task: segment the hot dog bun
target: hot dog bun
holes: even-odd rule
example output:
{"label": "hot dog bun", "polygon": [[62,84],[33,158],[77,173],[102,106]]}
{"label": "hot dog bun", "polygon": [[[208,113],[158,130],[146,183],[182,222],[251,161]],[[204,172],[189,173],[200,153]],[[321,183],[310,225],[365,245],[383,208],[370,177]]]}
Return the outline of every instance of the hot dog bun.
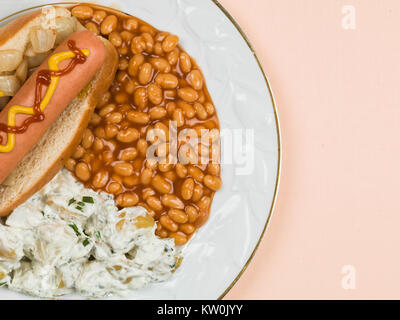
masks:
{"label": "hot dog bun", "polygon": [[[16,207],[25,201],[52,179],[57,172],[62,168],[64,160],[70,157],[73,151],[79,143],[97,103],[114,79],[118,61],[118,55],[115,49],[106,39],[100,37],[106,49],[106,55],[104,64],[89,83],[68,106],[54,122],[35,145],[0,186],[0,217],[8,214]],[[19,18],[5,27],[8,35],[15,29],[15,36],[23,39],[21,32],[26,26],[32,24],[32,20],[41,19],[39,15],[34,13]],[[9,48],[8,41],[16,41],[12,36],[6,41],[0,38],[0,51],[4,45]]]}

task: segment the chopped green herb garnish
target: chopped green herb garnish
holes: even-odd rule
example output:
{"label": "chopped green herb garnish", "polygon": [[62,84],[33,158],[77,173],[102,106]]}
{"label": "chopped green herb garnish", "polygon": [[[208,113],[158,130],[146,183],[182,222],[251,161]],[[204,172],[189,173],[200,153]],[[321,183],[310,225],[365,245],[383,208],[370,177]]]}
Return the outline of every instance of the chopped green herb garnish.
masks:
{"label": "chopped green herb garnish", "polygon": [[76,209],[82,212],[83,212],[83,208],[79,206],[77,206]]}
{"label": "chopped green herb garnish", "polygon": [[6,282],[2,282],[1,284],[0,282],[0,287],[2,287],[4,285],[8,283]]}
{"label": "chopped green herb garnish", "polygon": [[86,246],[85,247],[90,244],[89,238],[85,238],[85,239],[82,244],[84,245],[82,246]]}
{"label": "chopped green herb garnish", "polygon": [[69,201],[68,206],[69,206],[75,202],[77,201],[73,198],[72,197]]}
{"label": "chopped green herb garnish", "polygon": [[92,204],[94,203],[94,199],[92,197],[88,196],[84,196],[82,199],[82,201],[86,203],[90,203]]}
{"label": "chopped green herb garnish", "polygon": [[96,231],[95,234],[98,239],[101,239],[101,235],[99,231]]}
{"label": "chopped green herb garnish", "polygon": [[44,211],[42,210],[41,212],[43,216],[45,215]]}
{"label": "chopped green herb garnish", "polygon": [[69,225],[75,232],[77,236],[80,236],[81,234],[79,231],[78,227],[74,224],[69,224]]}
{"label": "chopped green herb garnish", "polygon": [[79,202],[76,204],[82,207],[85,206],[85,203],[83,202]]}

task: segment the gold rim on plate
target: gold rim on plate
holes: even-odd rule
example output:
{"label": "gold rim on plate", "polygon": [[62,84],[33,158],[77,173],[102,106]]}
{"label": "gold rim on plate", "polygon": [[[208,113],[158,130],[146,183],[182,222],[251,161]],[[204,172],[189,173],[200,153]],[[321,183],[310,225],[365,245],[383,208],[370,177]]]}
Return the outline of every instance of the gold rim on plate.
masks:
{"label": "gold rim on plate", "polygon": [[[274,112],[278,147],[277,172],[274,193],[271,205],[269,209],[267,220],[257,243],[250,256],[239,273],[223,293],[219,296],[218,300],[222,300],[233,287],[237,282],[246,270],[254,256],[262,241],[270,224],[271,219],[275,206],[280,182],[281,164],[282,157],[281,150],[281,139],[280,124],[275,100],[274,95],[267,76],[262,64],[249,39],[238,23],[226,9],[222,5],[218,0],[211,0],[231,22],[238,31],[246,43],[253,54],[265,80],[266,84],[271,100]],[[78,2],[57,2],[30,7],[11,14],[1,19],[0,18],[0,23],[16,15],[35,9],[50,5],[76,5],[85,1],[80,1]],[[107,8],[111,7],[104,6],[94,3],[97,6],[101,6]]]}

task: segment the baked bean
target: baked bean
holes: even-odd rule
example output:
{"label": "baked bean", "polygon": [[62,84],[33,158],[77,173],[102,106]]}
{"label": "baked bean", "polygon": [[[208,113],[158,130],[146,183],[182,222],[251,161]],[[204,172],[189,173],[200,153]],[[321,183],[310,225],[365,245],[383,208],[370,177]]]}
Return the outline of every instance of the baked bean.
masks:
{"label": "baked bean", "polygon": [[188,218],[185,212],[182,210],[171,208],[168,212],[168,216],[175,222],[179,224],[182,224],[187,222],[188,220]]}
{"label": "baked bean", "polygon": [[84,5],[79,5],[71,9],[71,11],[72,15],[79,19],[83,19],[84,20],[89,19],[91,18],[93,14],[93,10],[91,7]]}
{"label": "baked bean", "polygon": [[105,11],[101,10],[96,10],[98,11],[94,11],[93,16],[93,18],[92,18],[95,23],[99,24],[104,20],[107,15],[107,13]]}
{"label": "baked bean", "polygon": [[123,43],[122,46],[117,49],[118,52],[120,56],[124,56],[128,54],[129,50],[127,46]]}
{"label": "baked bean", "polygon": [[167,116],[167,111],[165,108],[161,107],[154,107],[149,110],[149,115],[151,120],[158,120],[163,118]]}
{"label": "baked bean", "polygon": [[175,195],[171,194],[164,194],[161,199],[163,205],[164,205],[170,208],[180,209],[184,209],[184,205],[182,201]]}
{"label": "baked bean", "polygon": [[175,170],[178,176],[178,177],[183,178],[185,178],[187,174],[187,169],[182,163],[178,162],[175,167]]}
{"label": "baked bean", "polygon": [[129,18],[124,20],[122,25],[125,30],[130,31],[134,31],[138,29],[139,25],[139,21],[135,18]]}
{"label": "baked bean", "polygon": [[201,90],[201,91],[198,92],[199,96],[198,102],[204,104],[206,101],[206,97],[204,93],[205,92]]}
{"label": "baked bean", "polygon": [[91,176],[90,170],[88,166],[85,162],[79,162],[75,167],[75,173],[76,175],[80,180],[85,181],[85,182],[89,180]]}
{"label": "baked bean", "polygon": [[184,233],[180,232],[174,232],[169,234],[170,237],[173,238],[176,245],[183,245],[187,243],[188,239],[186,235]]}
{"label": "baked bean", "polygon": [[124,46],[128,49],[127,47],[126,47],[129,42],[130,42],[134,35],[130,32],[125,30],[120,32],[120,35],[123,41],[122,46]]}
{"label": "baked bean", "polygon": [[198,119],[203,120],[207,119],[209,115],[204,107],[201,103],[195,103],[194,106],[194,110],[195,108],[196,115]]}
{"label": "baked bean", "polygon": [[220,189],[222,185],[221,179],[218,177],[211,175],[205,175],[203,181],[205,186],[214,191],[216,191]]}
{"label": "baked bean", "polygon": [[137,54],[141,53],[145,50],[146,46],[146,44],[143,38],[144,37],[139,36],[135,36],[137,37],[132,38],[131,43],[131,47],[130,47],[133,54]]}
{"label": "baked bean", "polygon": [[101,122],[101,118],[97,113],[93,113],[90,120],[90,124],[95,126],[97,125]]}
{"label": "baked bean", "polygon": [[147,143],[146,140],[142,139],[139,139],[137,143],[136,147],[139,152],[141,156],[146,156],[147,147]]}
{"label": "baked bean", "polygon": [[139,139],[139,133],[137,129],[133,128],[127,128],[127,129],[119,131],[116,137],[116,138],[119,142],[126,143],[131,143]]}
{"label": "baked bean", "polygon": [[160,130],[160,132],[158,132],[158,136],[164,141],[169,141],[169,128],[161,122],[157,122],[155,125],[155,129]]}
{"label": "baked bean", "polygon": [[81,159],[82,160],[88,164],[90,164],[94,157],[94,154],[86,152]]}
{"label": "baked bean", "polygon": [[124,193],[119,195],[116,200],[117,204],[122,207],[132,207],[136,205],[139,201],[139,198],[137,194],[132,192],[126,192]]}
{"label": "baked bean", "polygon": [[138,153],[136,149],[137,148],[131,147],[124,149],[120,151],[118,158],[119,160],[126,161],[130,161],[134,160],[137,156]]}
{"label": "baked bean", "polygon": [[191,71],[192,65],[190,57],[187,53],[183,52],[181,52],[179,58],[179,64],[180,68],[183,73],[188,73]]}
{"label": "baked bean", "polygon": [[167,215],[162,215],[159,220],[161,225],[166,229],[170,231],[175,232],[178,230],[178,225]]}
{"label": "baked bean", "polygon": [[118,133],[118,127],[116,125],[112,124],[106,124],[104,128],[105,132],[105,138],[107,139],[111,139],[115,137]]}
{"label": "baked bean", "polygon": [[84,133],[81,144],[84,149],[88,149],[92,146],[95,139],[94,135],[90,129],[86,129],[84,132]]}
{"label": "baked bean", "polygon": [[164,177],[172,182],[175,182],[177,178],[177,176],[175,172],[173,171],[167,171],[169,172],[165,172],[163,173]]}
{"label": "baked bean", "polygon": [[220,161],[220,145],[215,143],[211,145],[211,159],[213,163],[219,163]]}
{"label": "baked bean", "polygon": [[174,110],[172,117],[173,121],[175,121],[178,128],[183,126],[185,124],[185,120],[184,115],[182,109],[178,108]]}
{"label": "baked bean", "polygon": [[179,41],[179,37],[175,35],[168,35],[162,42],[162,48],[164,52],[170,52],[175,49]]}
{"label": "baked bean", "polygon": [[110,33],[108,40],[112,43],[112,45],[116,47],[120,47],[122,45],[123,41],[121,35],[116,31],[114,31]]}
{"label": "baked bean", "polygon": [[152,37],[156,36],[157,30],[152,27],[153,26],[147,25],[141,25],[140,27],[140,31],[143,33],[148,33],[153,36]]}
{"label": "baked bean", "polygon": [[188,74],[187,79],[188,83],[196,90],[201,90],[203,87],[203,77],[200,71],[198,70],[193,70]]}
{"label": "baked bean", "polygon": [[185,87],[183,88],[179,88],[177,92],[179,97],[183,100],[187,102],[194,102],[198,100],[198,95],[197,91],[190,87]]}
{"label": "baked bean", "polygon": [[149,100],[155,105],[157,105],[161,103],[163,99],[163,92],[161,88],[156,84],[152,83],[147,88],[147,95]]}
{"label": "baked bean", "polygon": [[203,196],[200,200],[200,201],[197,202],[197,206],[199,207],[200,211],[208,211],[211,204],[211,198],[207,196]]}
{"label": "baked bean", "polygon": [[99,138],[105,138],[105,132],[104,127],[98,126],[100,127],[96,127],[94,131],[95,136]]}
{"label": "baked bean", "polygon": [[210,174],[215,176],[219,175],[220,171],[220,165],[218,164],[209,163],[207,166],[207,170]]}
{"label": "baked bean", "polygon": [[193,192],[192,201],[195,202],[199,201],[202,197],[204,192],[203,188],[199,185],[195,185]]}
{"label": "baked bean", "polygon": [[127,119],[131,122],[133,123],[145,125],[146,124],[150,121],[150,117],[147,113],[143,112],[133,111],[129,111],[131,112],[127,113]]}
{"label": "baked bean", "polygon": [[148,96],[147,91],[144,87],[141,87],[137,89],[136,90],[134,93],[134,104],[141,110],[142,110],[146,109],[148,100]]}
{"label": "baked bean", "polygon": [[65,167],[70,171],[74,171],[76,163],[76,160],[72,159],[74,158],[71,158],[67,159],[65,163]]}
{"label": "baked bean", "polygon": [[143,55],[139,53],[140,54],[136,54],[129,60],[128,71],[129,75],[134,77],[137,76],[139,69],[140,66],[144,63],[145,59]]}
{"label": "baked bean", "polygon": [[128,102],[129,98],[129,96],[124,92],[120,92],[114,96],[114,100],[119,104],[124,104]]}
{"label": "baked bean", "polygon": [[138,79],[141,84],[144,85],[148,84],[151,79],[153,71],[152,67],[150,63],[144,63],[139,69]]}
{"label": "baked bean", "polygon": [[110,113],[115,110],[116,106],[115,104],[109,104],[100,109],[99,114],[99,116],[104,118],[104,117]]}
{"label": "baked bean", "polygon": [[168,100],[172,100],[175,99],[176,95],[176,89],[168,89],[164,91],[164,98]]}
{"label": "baked bean", "polygon": [[195,116],[196,113],[194,108],[193,107],[193,106],[188,103],[183,101],[179,101],[178,104],[178,105],[183,111],[186,118],[191,119]]}
{"label": "baked bean", "polygon": [[193,179],[191,178],[187,178],[183,183],[181,189],[181,193],[182,197],[184,200],[188,200],[192,198],[195,184]]}
{"label": "baked bean", "polygon": [[152,58],[151,57],[150,62],[155,69],[163,73],[168,73],[171,71],[171,67],[168,61],[164,58],[156,57],[158,58]]}
{"label": "baked bean", "polygon": [[198,156],[197,154],[189,144],[184,144],[179,148],[178,152],[178,155],[179,161],[183,163],[184,164],[198,164]]}
{"label": "baked bean", "polygon": [[169,32],[161,31],[162,32],[158,32],[155,37],[155,40],[161,42],[169,35],[171,34]]}
{"label": "baked bean", "polygon": [[114,181],[118,182],[118,183],[122,184],[123,180],[123,178],[119,175],[115,173],[114,172],[111,176],[111,180]]}
{"label": "baked bean", "polygon": [[107,122],[115,124],[117,124],[121,122],[123,118],[123,115],[119,112],[113,112],[109,114],[106,117]]}
{"label": "baked bean", "polygon": [[102,154],[102,158],[105,164],[109,164],[113,162],[114,160],[113,152],[109,151],[104,151]]}
{"label": "baked bean", "polygon": [[103,35],[108,35],[112,32],[116,30],[117,25],[118,21],[117,17],[114,15],[108,15],[103,21],[101,24],[100,30]]}
{"label": "baked bean", "polygon": [[111,97],[111,94],[108,90],[107,92],[103,94],[97,106],[96,105],[96,109],[98,107],[102,107],[106,105],[109,101]]}
{"label": "baked bean", "polygon": [[92,22],[89,22],[85,25],[86,29],[87,29],[97,35],[99,34],[99,30],[96,24]]}
{"label": "baked bean", "polygon": [[124,88],[127,93],[131,95],[132,94],[133,94],[136,88],[136,86],[134,82],[132,80],[128,79],[125,84],[125,87]]}
{"label": "baked bean", "polygon": [[167,58],[170,65],[172,65],[172,66],[177,64],[179,57],[179,53],[180,53],[178,48],[173,48],[175,49],[168,53]]}
{"label": "baked bean", "polygon": [[71,156],[75,159],[79,159],[82,158],[85,153],[85,150],[80,144],[75,150],[74,154]]}
{"label": "baked bean", "polygon": [[125,162],[119,162],[115,164],[113,168],[114,172],[119,175],[125,177],[132,175],[133,172],[133,168],[132,164]]}
{"label": "baked bean", "polygon": [[163,54],[163,51],[162,46],[160,42],[156,42],[154,46],[154,53],[159,56]]}
{"label": "baked bean", "polygon": [[154,196],[149,196],[148,198],[147,196],[146,202],[153,210],[157,211],[161,211],[163,208],[161,201],[156,197]]}
{"label": "baked bean", "polygon": [[128,188],[132,188],[140,183],[140,177],[137,175],[132,175],[128,177],[123,177],[122,181],[124,186]]}
{"label": "baked bean", "polygon": [[122,187],[120,183],[118,182],[112,182],[108,184],[106,188],[108,193],[112,194],[117,195],[121,193],[122,193]]}
{"label": "baked bean", "polygon": [[166,163],[158,163],[158,169],[159,171],[164,173],[170,171],[172,169],[173,165],[174,164]]}
{"label": "baked bean", "polygon": [[205,108],[207,113],[208,113],[209,117],[210,116],[214,115],[215,111],[215,108],[213,104],[209,102],[206,102],[204,105]]}
{"label": "baked bean", "polygon": [[109,175],[108,171],[104,170],[101,170],[95,174],[92,180],[92,186],[93,184],[94,188],[99,189],[105,187],[107,184],[109,179]]}
{"label": "baked bean", "polygon": [[157,161],[156,159],[152,159],[150,158],[145,160],[145,164],[146,168],[148,168],[154,170],[157,168]]}
{"label": "baked bean", "polygon": [[163,88],[166,89],[175,89],[178,85],[178,78],[174,75],[170,73],[161,73],[156,76],[155,81],[158,84]]}
{"label": "baked bean", "polygon": [[199,214],[196,208],[192,206],[186,206],[185,211],[188,217],[188,222],[190,223],[194,223],[197,219],[199,215]]}
{"label": "baked bean", "polygon": [[189,223],[185,223],[180,225],[179,226],[179,230],[186,234],[186,235],[190,235],[191,234],[195,231],[195,227],[191,224]]}
{"label": "baked bean", "polygon": [[204,178],[204,174],[202,170],[195,166],[191,165],[189,165],[188,168],[188,174],[194,178],[197,181],[201,183],[202,183]]}
{"label": "baked bean", "polygon": [[140,180],[142,184],[147,185],[151,183],[153,172],[154,171],[148,168],[146,168],[141,172],[140,176]]}
{"label": "baked bean", "polygon": [[145,188],[144,190],[143,188],[142,194],[142,198],[146,201],[148,197],[156,195],[156,192],[151,188]]}
{"label": "baked bean", "polygon": [[168,231],[164,230],[166,229],[161,229],[158,233],[159,237],[162,238],[167,238],[169,236]]}
{"label": "baked bean", "polygon": [[151,34],[146,32],[144,32],[143,34],[142,32],[142,37],[145,43],[146,48],[145,49],[146,52],[148,53],[152,53],[154,45],[154,40]]}
{"label": "baked bean", "polygon": [[171,186],[163,177],[159,175],[155,175],[152,179],[151,183],[155,190],[163,194],[166,194],[170,192],[171,190]]}
{"label": "baked bean", "polygon": [[176,104],[173,102],[169,102],[168,104],[167,102],[166,108],[167,112],[170,117],[172,117],[173,113],[174,112],[176,108]]}

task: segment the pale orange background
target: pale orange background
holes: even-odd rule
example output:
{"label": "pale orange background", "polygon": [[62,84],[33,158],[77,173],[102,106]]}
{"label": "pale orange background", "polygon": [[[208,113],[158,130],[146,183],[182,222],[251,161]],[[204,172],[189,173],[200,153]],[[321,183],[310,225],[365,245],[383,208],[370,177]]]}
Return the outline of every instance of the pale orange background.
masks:
{"label": "pale orange background", "polygon": [[[220,0],[245,30],[261,59],[269,77],[276,98],[281,124],[283,148],[282,176],[277,206],[268,231],[252,263],[237,284],[227,296],[228,299],[389,298],[400,298],[400,49],[400,0]],[[354,265],[356,272],[356,289],[344,290],[341,285],[341,268],[345,265]],[[356,10],[356,30],[344,30],[341,25],[343,5],[353,5]]]}

